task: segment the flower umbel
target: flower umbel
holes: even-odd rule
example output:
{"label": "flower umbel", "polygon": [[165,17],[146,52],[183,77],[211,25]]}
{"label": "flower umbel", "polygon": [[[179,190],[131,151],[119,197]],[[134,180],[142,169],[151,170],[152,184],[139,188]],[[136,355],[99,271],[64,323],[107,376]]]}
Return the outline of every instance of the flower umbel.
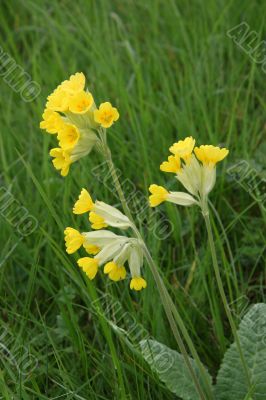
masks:
{"label": "flower umbel", "polygon": [[221,148],[210,145],[204,145],[194,148],[195,144],[195,139],[188,137],[183,140],[181,140],[171,146],[170,150],[175,156],[168,156],[168,161],[164,162],[160,165],[160,169],[165,172],[172,172],[176,174],[176,177],[190,194],[183,192],[168,192],[164,187],[152,184],[149,189],[151,193],[149,199],[151,207],[155,207],[165,201],[169,201],[179,205],[188,206],[198,203],[202,208],[206,201],[207,196],[213,188],[216,180],[216,163],[222,160],[228,155],[229,151],[225,148]]}
{"label": "flower umbel", "polygon": [[104,266],[103,272],[113,281],[117,282],[126,278],[126,263],[127,263],[132,277],[130,285],[130,288],[138,291],[147,286],[146,281],[141,276],[141,268],[143,264],[143,251],[142,246],[138,239],[130,237],[118,235],[107,230],[102,229],[108,226],[117,227],[121,229],[126,229],[132,226],[130,220],[120,211],[114,207],[97,200],[94,202],[89,192],[83,188],[73,208],[73,214],[80,214],[89,213],[89,219],[92,225],[90,226],[96,231],[85,232],[81,233],[75,229],[67,227],[65,231],[66,250],[68,254],[72,254],[83,246],[86,252],[96,257],[83,257],[78,260],[78,264],[88,277],[90,279],[94,279],[100,267]]}
{"label": "flower umbel", "polygon": [[[42,115],[43,119],[40,123],[40,128],[46,130],[48,133],[57,135],[59,147],[50,153],[57,160],[53,160],[54,167],[61,171],[62,176],[68,175],[70,165],[85,156],[89,154],[96,145],[98,149],[101,149],[100,131],[111,126],[120,117],[117,109],[108,102],[102,103],[97,110],[92,94],[85,88],[86,81],[83,73],[76,73],[67,80],[63,81],[48,97],[45,109]],[[62,152],[67,150],[67,154]]]}

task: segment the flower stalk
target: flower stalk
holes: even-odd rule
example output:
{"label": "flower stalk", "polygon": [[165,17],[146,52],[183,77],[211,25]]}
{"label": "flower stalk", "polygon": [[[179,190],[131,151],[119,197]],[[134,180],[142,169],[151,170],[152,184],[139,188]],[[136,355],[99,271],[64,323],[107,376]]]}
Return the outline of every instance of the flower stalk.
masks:
{"label": "flower stalk", "polygon": [[[118,195],[125,214],[128,217],[132,224],[132,228],[137,238],[141,241],[145,257],[156,283],[163,306],[172,331],[179,348],[184,358],[184,360],[193,380],[196,389],[201,399],[213,399],[212,390],[205,370],[201,362],[197,352],[189,335],[181,317],[173,302],[161,277],[158,271],[158,269],[134,221],[128,205],[113,163],[111,152],[107,142],[105,131],[101,130],[100,135],[102,146],[102,150],[113,180],[114,186]],[[180,333],[181,331],[193,356],[201,374],[202,381],[204,384],[204,389],[202,388],[200,383],[191,364],[189,356]]]}
{"label": "flower stalk", "polygon": [[187,204],[184,200],[187,193],[177,192],[168,192],[164,187],[152,184],[149,189],[151,193],[150,198],[150,204],[152,208],[166,201],[174,202],[179,205],[184,206],[188,205],[192,206],[194,204],[199,206],[205,220],[215,275],[219,291],[236,343],[240,358],[246,377],[249,387],[251,387],[250,375],[241,346],[232,314],[228,305],[219,269],[210,220],[209,216],[208,201],[208,196],[215,184],[216,180],[216,164],[224,159],[229,154],[229,150],[225,148],[216,147],[212,145],[202,145],[199,147],[195,147],[195,139],[188,137],[183,140],[180,140],[169,148],[170,152],[175,155],[168,156],[168,161],[163,162],[160,167],[163,172],[174,173],[177,179],[190,194],[192,198],[189,205],[188,203],[190,199],[186,198]]}
{"label": "flower stalk", "polygon": [[211,252],[212,259],[215,276],[218,288],[224,307],[231,329],[234,337],[239,354],[240,358],[243,368],[247,381],[249,387],[253,386],[251,383],[249,370],[247,366],[240,342],[235,323],[228,303],[226,297],[219,268],[216,250],[214,240],[213,233],[210,220],[208,203],[206,198],[202,205],[202,213],[205,221],[208,238],[209,245]]}

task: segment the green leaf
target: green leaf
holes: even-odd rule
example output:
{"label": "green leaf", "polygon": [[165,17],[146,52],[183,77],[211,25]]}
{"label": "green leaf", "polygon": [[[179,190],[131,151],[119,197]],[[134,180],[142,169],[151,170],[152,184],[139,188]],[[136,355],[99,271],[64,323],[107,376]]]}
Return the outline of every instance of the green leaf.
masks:
{"label": "green leaf", "polygon": [[[147,339],[140,342],[143,357],[150,366],[153,371],[156,372],[161,381],[165,383],[166,387],[173,393],[185,400],[198,400],[199,396],[183,358],[181,354],[154,340]],[[191,357],[190,361],[194,370],[200,381],[200,374],[195,362]],[[210,382],[211,384],[211,377],[206,370]]]}
{"label": "green leaf", "polygon": [[251,390],[248,388],[247,381],[235,343],[233,343],[226,353],[221,367],[217,377],[217,383],[215,390],[217,400],[241,400],[245,399],[254,400],[261,400],[266,398],[266,304],[261,303],[253,306],[244,317],[240,324],[238,332],[239,337],[244,356],[248,367],[250,371],[250,375],[252,386]]}

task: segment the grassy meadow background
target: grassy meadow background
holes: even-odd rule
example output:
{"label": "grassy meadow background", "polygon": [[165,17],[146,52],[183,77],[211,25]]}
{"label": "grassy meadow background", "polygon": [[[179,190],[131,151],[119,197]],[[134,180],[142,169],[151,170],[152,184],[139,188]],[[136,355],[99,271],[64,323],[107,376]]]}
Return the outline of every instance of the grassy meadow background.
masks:
{"label": "grassy meadow background", "polygon": [[[124,309],[156,339],[176,349],[154,282],[146,265],[143,272],[149,287],[140,293],[129,291],[129,280],[106,285],[107,279],[100,274],[93,282],[88,282],[76,265],[76,256],[67,256],[64,249],[63,230],[65,226],[89,227],[85,217],[72,216],[71,208],[82,187],[88,188],[96,198],[118,205],[109,185],[104,185],[91,171],[103,161],[96,152],[72,166],[69,176],[63,180],[53,167],[48,152],[55,144],[55,138],[38,129],[47,95],[63,80],[76,71],[83,71],[97,103],[110,100],[119,109],[120,119],[108,132],[109,143],[122,180],[128,179],[135,185],[145,209],[149,183],[165,184],[170,190],[179,190],[173,175],[160,173],[159,164],[167,157],[170,144],[189,135],[195,136],[198,144],[226,145],[230,150],[229,156],[218,168],[217,184],[210,197],[221,219],[214,216],[213,222],[220,265],[228,300],[232,305],[237,323],[244,308],[256,302],[265,302],[265,209],[259,201],[227,173],[227,168],[240,160],[245,160],[265,179],[265,74],[259,64],[255,64],[225,33],[243,20],[263,39],[265,35],[265,4],[260,1],[192,0],[108,0],[86,1],[11,0],[0,2],[1,47],[41,85],[41,92],[35,101],[26,103],[0,77],[0,146],[1,188],[8,188],[16,200],[38,220],[38,229],[23,239],[14,225],[1,216],[0,303],[0,399],[167,399],[176,399],[151,371],[136,349],[132,349],[119,330],[100,315],[93,313],[92,301],[105,292],[118,299]],[[169,204],[160,206],[160,214],[147,209],[141,225],[149,246],[203,361],[214,377],[232,338],[214,279],[203,220],[199,210],[195,208],[186,209]],[[172,220],[174,229],[167,239],[159,241],[150,226],[161,217]]]}

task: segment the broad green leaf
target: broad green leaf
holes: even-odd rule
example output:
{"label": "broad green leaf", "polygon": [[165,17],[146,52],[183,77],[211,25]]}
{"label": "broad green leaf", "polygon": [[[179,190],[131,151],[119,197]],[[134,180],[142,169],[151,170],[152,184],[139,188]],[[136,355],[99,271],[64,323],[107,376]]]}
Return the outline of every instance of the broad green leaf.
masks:
{"label": "broad green leaf", "polygon": [[241,400],[245,399],[260,400],[266,399],[266,304],[259,303],[253,306],[244,317],[240,324],[238,332],[239,337],[244,356],[248,367],[250,371],[250,375],[252,387],[248,388],[247,381],[235,343],[233,343],[226,353],[217,377],[217,384],[215,390],[217,400]]}
{"label": "broad green leaf", "polygon": [[[154,340],[147,339],[140,342],[142,353],[144,358],[154,372],[156,372],[161,381],[165,383],[166,387],[173,393],[184,400],[198,400],[199,396],[187,367],[181,354]],[[200,374],[194,360],[190,357],[190,361],[195,372],[199,379]],[[210,382],[211,384],[211,377],[206,370]]]}

